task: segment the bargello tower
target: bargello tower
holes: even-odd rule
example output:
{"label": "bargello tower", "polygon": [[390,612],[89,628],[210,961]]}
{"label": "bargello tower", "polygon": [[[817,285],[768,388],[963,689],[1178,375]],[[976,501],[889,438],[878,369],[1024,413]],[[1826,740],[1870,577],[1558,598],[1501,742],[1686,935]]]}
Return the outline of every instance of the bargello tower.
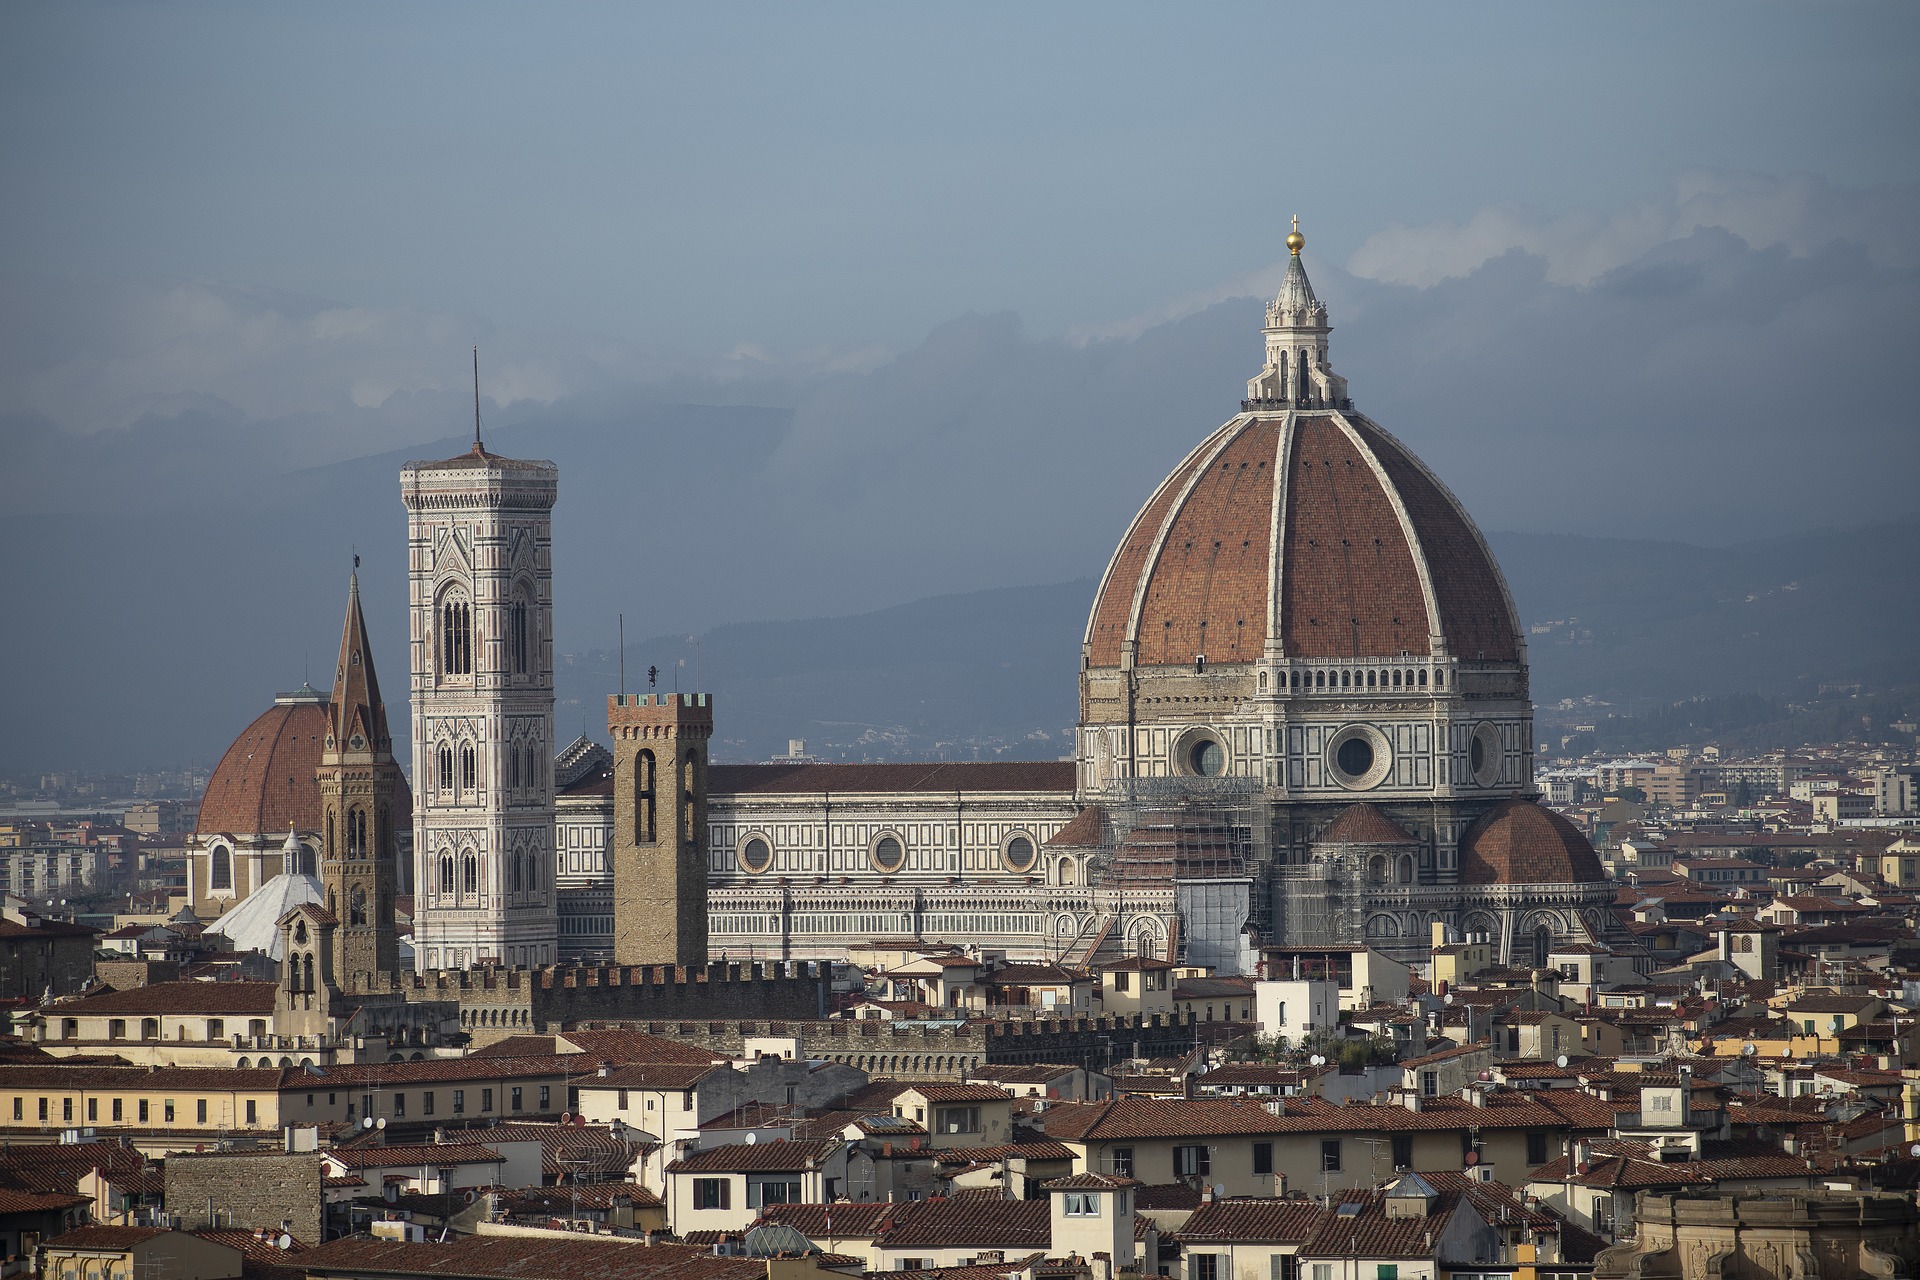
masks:
{"label": "bargello tower", "polygon": [[553,675],[551,644],[551,511],[557,496],[557,468],[550,462],[507,459],[488,452],[480,440],[477,416],[472,450],[445,461],[408,463],[400,474],[409,520],[410,639],[415,790],[415,944],[417,969],[462,968],[482,963],[529,967],[554,963],[558,949],[554,884]]}
{"label": "bargello tower", "polygon": [[383,990],[398,973],[398,955],[393,912],[399,839],[393,825],[405,785],[391,751],[391,739],[363,617],[356,571],[350,578],[348,605],[334,683],[327,709],[326,735],[317,774],[323,814],[321,873],[328,909],[339,923],[331,953],[333,982],[344,992]]}

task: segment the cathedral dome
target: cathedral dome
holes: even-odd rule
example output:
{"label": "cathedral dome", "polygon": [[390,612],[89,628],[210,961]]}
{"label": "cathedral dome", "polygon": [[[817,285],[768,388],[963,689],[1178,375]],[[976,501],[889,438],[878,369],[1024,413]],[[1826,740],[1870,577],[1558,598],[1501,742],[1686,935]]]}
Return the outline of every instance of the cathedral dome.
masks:
{"label": "cathedral dome", "polygon": [[1315,843],[1321,845],[1414,845],[1419,843],[1418,838],[1395,822],[1374,805],[1363,802],[1351,805],[1340,813],[1319,836]]}
{"label": "cathedral dome", "polygon": [[240,733],[214,770],[202,798],[195,829],[201,834],[254,835],[287,831],[290,827],[306,831],[318,831],[322,822],[321,796],[316,774],[324,747],[329,718],[326,695],[303,685],[300,690],[277,696],[272,706]]}
{"label": "cathedral dome", "polygon": [[1459,881],[1464,884],[1545,884],[1604,883],[1607,877],[1588,839],[1568,819],[1527,799],[1505,800],[1481,817],[1461,840],[1459,851]]}
{"label": "cathedral dome", "polygon": [[[321,795],[317,777],[329,725],[328,696],[308,686],[277,696],[271,706],[239,734],[217,765],[203,794],[195,829],[201,835],[259,836],[289,831],[319,832],[323,824]],[[397,830],[411,830],[411,796],[404,779],[397,789],[392,820]]]}
{"label": "cathedral dome", "polygon": [[1402,443],[1350,406],[1344,381],[1326,363],[1326,310],[1313,294],[1296,252],[1281,291],[1268,310],[1266,370],[1250,384],[1242,413],[1217,430],[1179,464],[1138,512],[1110,562],[1090,614],[1085,640],[1088,667],[1119,667],[1131,647],[1134,666],[1249,663],[1272,649],[1285,658],[1336,660],[1409,656],[1511,664],[1521,660],[1520,628],[1506,586],[1485,541],[1458,501]]}

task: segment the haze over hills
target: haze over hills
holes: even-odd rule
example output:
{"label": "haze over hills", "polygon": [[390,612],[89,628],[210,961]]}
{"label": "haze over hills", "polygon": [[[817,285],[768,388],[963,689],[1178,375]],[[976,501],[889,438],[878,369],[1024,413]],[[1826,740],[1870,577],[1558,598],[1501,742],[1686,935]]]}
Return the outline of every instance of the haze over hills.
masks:
{"label": "haze over hills", "polygon": [[[1543,727],[1570,724],[1707,695],[1748,692],[1811,699],[1824,683],[1887,687],[1908,682],[1920,600],[1881,589],[1920,554],[1920,522],[1808,534],[1718,549],[1665,542],[1508,533],[1489,535],[1529,628],[1534,691]],[[835,758],[1045,758],[1071,752],[1079,643],[1097,580],[1091,577],[1053,585],[999,589],[930,598],[894,608],[840,618],[734,624],[691,637],[665,636],[628,642],[627,689],[642,690],[648,665],[661,667],[661,688],[693,688],[694,675],[718,697],[716,751],[736,760],[760,759],[785,750],[788,738],[805,738],[810,752]],[[615,651],[598,650],[565,657],[557,672],[562,739],[604,718],[604,696],[619,681]]]}

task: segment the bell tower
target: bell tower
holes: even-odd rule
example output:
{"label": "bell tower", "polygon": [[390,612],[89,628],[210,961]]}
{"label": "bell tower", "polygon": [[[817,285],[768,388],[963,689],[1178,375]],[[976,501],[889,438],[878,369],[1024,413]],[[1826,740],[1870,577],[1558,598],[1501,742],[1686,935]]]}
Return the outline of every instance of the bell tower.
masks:
{"label": "bell tower", "polygon": [[707,881],[708,877],[707,756],[713,721],[710,695],[673,693],[609,696],[608,725],[614,748],[614,829],[611,853],[615,924],[614,961],[620,965],[675,965],[702,968],[707,962]]}
{"label": "bell tower", "polygon": [[348,607],[328,714],[326,736],[317,777],[322,800],[321,878],[329,912],[338,923],[331,947],[330,977],[339,990],[352,992],[380,989],[398,975],[398,948],[393,923],[399,840],[394,823],[404,810],[398,802],[404,783],[391,750],[391,741],[363,617],[356,572],[350,578]]}
{"label": "bell tower", "polygon": [[487,964],[531,968],[556,962],[558,947],[555,850],[551,514],[557,495],[557,468],[550,462],[507,458],[487,451],[479,437],[476,382],[476,432],[470,452],[441,462],[409,462],[401,471],[402,495],[408,512],[413,750],[416,967],[422,971]]}

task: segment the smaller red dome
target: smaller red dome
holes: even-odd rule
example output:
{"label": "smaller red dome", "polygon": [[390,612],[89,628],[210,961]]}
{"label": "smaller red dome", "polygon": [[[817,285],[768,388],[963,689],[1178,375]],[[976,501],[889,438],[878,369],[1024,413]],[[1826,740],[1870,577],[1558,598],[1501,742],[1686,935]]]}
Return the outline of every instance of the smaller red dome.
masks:
{"label": "smaller red dome", "polygon": [[1495,806],[1471,827],[1459,845],[1459,881],[1464,884],[1553,884],[1605,882],[1606,876],[1599,859],[1585,835],[1564,817],[1529,800],[1512,799]]}
{"label": "smaller red dome", "polygon": [[1418,838],[1401,827],[1371,803],[1360,802],[1352,805],[1341,812],[1318,837],[1317,844],[1381,844],[1404,845],[1419,844]]}
{"label": "smaller red dome", "polygon": [[317,775],[329,722],[325,697],[310,689],[282,696],[235,739],[212,774],[202,799],[196,824],[197,833],[242,836],[283,833],[291,827],[306,831],[318,830],[323,818]]}

